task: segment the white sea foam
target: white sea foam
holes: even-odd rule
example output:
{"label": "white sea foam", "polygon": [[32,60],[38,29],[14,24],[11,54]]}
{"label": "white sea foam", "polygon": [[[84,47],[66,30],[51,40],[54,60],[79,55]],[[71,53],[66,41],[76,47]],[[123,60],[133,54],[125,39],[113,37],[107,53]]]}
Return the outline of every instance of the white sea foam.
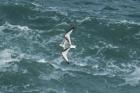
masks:
{"label": "white sea foam", "polygon": [[132,36],[136,39],[139,40],[140,38],[140,31],[136,33]]}
{"label": "white sea foam", "polygon": [[58,24],[57,23],[56,27],[63,26],[68,26],[70,25],[66,22],[62,22]]}
{"label": "white sea foam", "polygon": [[128,84],[132,86],[136,86],[136,85],[140,84],[140,67],[136,67],[135,71],[128,75],[124,78],[125,80],[125,84]]}
{"label": "white sea foam", "polygon": [[128,24],[140,25],[140,23],[138,22],[131,21],[125,20],[121,20],[115,23],[119,23]]}
{"label": "white sea foam", "polygon": [[47,62],[44,60],[46,59],[39,59],[38,62],[43,63]]}
{"label": "white sea foam", "polygon": [[9,62],[13,62],[14,61],[18,62],[24,58],[25,59],[29,59],[36,60],[38,62],[43,62],[41,63],[45,62],[45,59],[43,59],[39,56],[35,55],[31,55],[24,53],[23,53],[19,51],[15,51],[11,49],[5,49],[1,51],[0,52],[0,65],[5,65],[9,63]]}
{"label": "white sea foam", "polygon": [[5,22],[5,25],[4,23],[1,27],[0,25],[0,30],[9,29],[19,31],[25,31],[32,30],[30,29],[26,26],[17,25],[13,25],[8,22]]}
{"label": "white sea foam", "polygon": [[81,24],[82,23],[86,21],[91,21],[91,18],[90,17],[86,17],[84,18],[80,20],[80,19],[75,21],[77,21],[77,22]]}
{"label": "white sea foam", "polygon": [[120,46],[113,45],[113,44],[102,41],[98,41],[100,42],[96,42],[98,43],[94,46],[90,47],[90,49],[97,49],[97,51],[96,55],[101,54],[104,49],[118,49],[119,47]]}
{"label": "white sea foam", "polygon": [[[113,24],[125,24],[138,25],[139,27],[140,23],[140,22],[136,22],[123,19],[125,20],[121,20],[111,19],[107,19],[111,22],[108,23]],[[106,19],[105,18],[105,20],[106,20]]]}
{"label": "white sea foam", "polygon": [[15,61],[20,61],[16,58],[12,58],[12,54],[14,51],[10,49],[6,49],[0,52],[0,65],[4,65],[10,62]]}
{"label": "white sea foam", "polygon": [[49,7],[45,10],[43,11],[55,11],[61,14],[61,15],[68,16],[68,13],[65,11],[63,10],[66,8],[62,7]]}
{"label": "white sea foam", "polygon": [[[104,17],[102,18],[96,18],[96,19],[108,21],[109,24],[127,24],[138,25],[139,27],[140,23],[140,22],[136,22],[124,19],[124,20],[115,19],[111,19]],[[77,22],[81,24],[82,23],[86,21],[91,21],[92,17],[84,17],[86,18],[76,20]]]}
{"label": "white sea foam", "polygon": [[41,7],[41,5],[37,3],[33,2],[31,4],[35,5],[37,7]]}
{"label": "white sea foam", "polygon": [[124,19],[111,19],[104,17],[102,18],[98,18],[96,19],[108,21],[109,24],[129,24],[138,25],[139,27],[140,23],[140,22],[136,22]]}

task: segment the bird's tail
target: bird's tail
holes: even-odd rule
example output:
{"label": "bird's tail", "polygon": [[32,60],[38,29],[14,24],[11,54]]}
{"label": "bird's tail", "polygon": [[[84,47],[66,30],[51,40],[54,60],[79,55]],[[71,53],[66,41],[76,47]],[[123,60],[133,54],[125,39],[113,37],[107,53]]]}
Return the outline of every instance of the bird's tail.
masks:
{"label": "bird's tail", "polygon": [[71,45],[70,48],[76,48],[76,45]]}

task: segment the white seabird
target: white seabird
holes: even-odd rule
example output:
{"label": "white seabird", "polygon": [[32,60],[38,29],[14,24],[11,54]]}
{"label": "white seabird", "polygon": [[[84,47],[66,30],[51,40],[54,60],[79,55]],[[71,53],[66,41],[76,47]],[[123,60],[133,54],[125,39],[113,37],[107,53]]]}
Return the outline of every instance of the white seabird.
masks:
{"label": "white seabird", "polygon": [[64,39],[63,44],[61,44],[59,45],[63,48],[64,52],[63,50],[62,55],[66,62],[68,62],[68,58],[67,57],[68,51],[72,48],[76,48],[76,46],[74,45],[72,45],[70,36],[74,29],[74,27],[73,27],[64,35]]}

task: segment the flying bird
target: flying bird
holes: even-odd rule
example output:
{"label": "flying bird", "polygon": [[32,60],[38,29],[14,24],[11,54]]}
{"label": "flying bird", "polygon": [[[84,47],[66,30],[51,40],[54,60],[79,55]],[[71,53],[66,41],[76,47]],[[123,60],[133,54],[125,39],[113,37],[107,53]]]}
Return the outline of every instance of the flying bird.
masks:
{"label": "flying bird", "polygon": [[72,45],[71,39],[70,36],[73,31],[74,31],[74,27],[73,27],[66,33],[65,33],[64,37],[63,44],[61,44],[59,45],[63,48],[62,55],[64,59],[67,63],[69,63],[68,60],[68,56],[67,58],[68,51],[72,48],[76,48],[76,45]]}

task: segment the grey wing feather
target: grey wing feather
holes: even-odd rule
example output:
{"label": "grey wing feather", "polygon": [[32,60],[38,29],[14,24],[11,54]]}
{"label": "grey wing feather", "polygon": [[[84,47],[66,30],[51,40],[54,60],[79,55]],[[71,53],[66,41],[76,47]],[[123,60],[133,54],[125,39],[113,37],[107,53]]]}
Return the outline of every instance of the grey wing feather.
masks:
{"label": "grey wing feather", "polygon": [[71,40],[70,36],[73,31],[73,29],[70,30],[70,31],[65,34],[65,39],[66,37],[71,45]]}

